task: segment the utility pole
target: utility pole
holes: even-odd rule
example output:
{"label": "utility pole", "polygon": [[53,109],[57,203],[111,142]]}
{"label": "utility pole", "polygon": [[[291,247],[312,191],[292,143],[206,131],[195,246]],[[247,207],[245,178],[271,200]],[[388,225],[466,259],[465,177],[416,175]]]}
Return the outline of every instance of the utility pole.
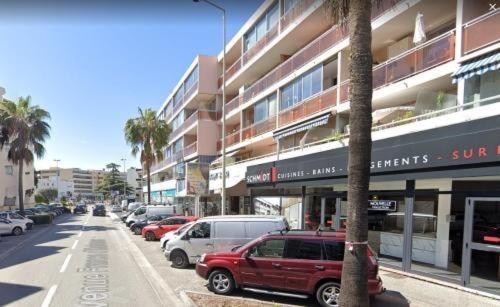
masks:
{"label": "utility pole", "polygon": [[60,197],[59,194],[60,196],[59,185],[59,179],[60,175],[59,162],[62,160],[58,159],[55,159],[54,162],[56,162],[57,176],[57,201],[60,201]]}
{"label": "utility pole", "polygon": [[124,174],[125,178],[124,176],[124,188],[123,186],[124,199],[127,199],[126,191],[127,181],[127,176],[125,162],[126,164],[126,160],[127,159],[123,158],[120,160],[123,162]]}

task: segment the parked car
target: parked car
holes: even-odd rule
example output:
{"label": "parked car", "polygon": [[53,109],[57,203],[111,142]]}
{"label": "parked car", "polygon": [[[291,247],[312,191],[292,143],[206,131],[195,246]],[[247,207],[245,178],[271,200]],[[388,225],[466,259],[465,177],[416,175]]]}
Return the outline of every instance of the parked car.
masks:
{"label": "parked car", "polygon": [[93,209],[92,215],[95,216],[106,216],[106,209],[104,204],[96,204],[96,205]]}
{"label": "parked car", "polygon": [[144,227],[152,224],[156,224],[160,222],[166,218],[170,216],[166,215],[155,215],[142,220],[138,221],[134,223],[130,226],[130,230],[135,234],[140,236]]}
{"label": "parked car", "polygon": [[130,215],[135,211],[129,211],[125,213],[121,216],[121,219],[124,224],[125,222],[126,224],[126,221],[129,215]]}
{"label": "parked car", "polygon": [[80,204],[78,204],[73,210],[73,214],[83,214],[87,213],[87,209],[86,205]]}
{"label": "parked car", "polygon": [[142,206],[136,209],[133,214],[129,215],[127,218],[126,223],[127,227],[129,227],[134,223],[140,220],[142,220],[155,215],[171,215],[175,214],[175,207],[171,206],[158,206],[151,205],[147,206]]}
{"label": "parked car", "polygon": [[17,236],[23,234],[25,230],[26,232],[26,226],[24,223],[13,220],[13,221],[3,218],[0,217],[0,235],[3,234],[11,234]]}
{"label": "parked car", "polygon": [[[315,296],[321,306],[338,306],[345,242],[345,232],[332,232],[293,231],[289,232],[276,232],[265,235],[231,252],[213,253],[203,254],[196,266],[196,271],[199,276],[209,281],[209,289],[218,294],[228,294],[237,288],[259,293],[289,295],[295,297],[302,297]],[[368,247],[368,291],[370,296],[381,294],[384,290],[381,279],[378,275],[378,264],[373,251]]]}
{"label": "parked car", "polygon": [[174,216],[169,218],[165,219],[158,223],[146,226],[142,230],[142,237],[145,237],[147,241],[152,241],[160,239],[165,233],[176,230],[185,224],[192,221],[196,221],[199,217],[191,216]]}
{"label": "parked car", "polygon": [[181,234],[188,228],[192,226],[194,224],[194,220],[193,222],[190,222],[183,225],[179,228],[177,230],[168,232],[164,234],[163,235],[160,239],[160,248],[163,250],[165,250],[166,244],[168,241]]}
{"label": "parked car", "polygon": [[130,203],[129,203],[127,207],[127,211],[133,211],[142,206],[144,206],[144,204],[139,202],[132,202]]}
{"label": "parked car", "polygon": [[0,217],[1,217],[8,220],[12,222],[18,222],[24,224],[26,229],[31,230],[34,224],[33,220],[30,219],[14,212],[0,212]]}
{"label": "parked car", "polygon": [[235,215],[233,216],[218,216],[208,217],[200,219],[180,235],[172,239],[166,244],[165,253],[165,257],[172,262],[172,266],[182,268],[187,267],[190,263],[193,264],[200,258],[202,254],[217,251],[229,251],[236,246],[240,246],[268,232],[278,230],[285,230],[289,229],[288,224],[285,218],[281,216],[259,215]]}
{"label": "parked car", "polygon": [[37,209],[41,211],[45,214],[49,214],[53,216],[54,218],[58,215],[56,213],[50,210],[47,206],[48,205],[37,205],[36,204],[35,209]]}
{"label": "parked car", "polygon": [[113,205],[111,209],[111,212],[115,213],[117,212],[121,212],[122,210],[121,206],[119,205]]}

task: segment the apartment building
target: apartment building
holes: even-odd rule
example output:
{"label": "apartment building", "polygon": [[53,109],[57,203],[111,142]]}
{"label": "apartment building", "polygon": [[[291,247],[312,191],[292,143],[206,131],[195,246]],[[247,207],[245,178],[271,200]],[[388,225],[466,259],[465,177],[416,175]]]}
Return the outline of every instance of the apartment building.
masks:
{"label": "apartment building", "polygon": [[[95,181],[98,176],[93,173],[93,171],[88,170],[84,170],[77,168],[64,168],[50,167],[52,168],[41,170],[39,172],[39,176],[40,182],[44,182],[49,181],[53,178],[57,178],[61,181],[73,183],[73,196],[76,197],[80,196],[84,198],[91,199],[95,198],[94,191]],[[58,188],[62,188],[61,186]]]}
{"label": "apartment building", "polygon": [[[199,207],[200,201],[205,202],[210,198],[208,191],[208,181],[209,163],[215,159],[218,152],[217,142],[220,138],[219,117],[220,103],[216,97],[218,90],[217,83],[218,65],[217,56],[209,56],[199,55],[193,61],[172,91],[158,112],[158,116],[165,119],[173,129],[169,139],[169,145],[164,152],[165,159],[152,167],[151,203],[169,204],[177,206],[179,211],[191,214],[199,213],[194,209]],[[143,192],[147,193],[147,186],[143,186]]]}
{"label": "apartment building", "polygon": [[[369,208],[369,242],[384,266],[435,277],[458,284],[500,294],[500,265],[498,261],[500,236],[500,96],[500,2],[480,0],[385,0],[372,8],[373,96],[373,146],[371,168]],[[347,163],[349,132],[349,41],[346,26],[334,24],[327,14],[322,0],[268,0],[261,5],[226,46],[226,102],[225,107],[227,214],[280,214],[286,216],[293,228],[314,229],[320,227],[338,229],[345,227],[347,196]],[[221,117],[222,53],[215,57],[197,57],[158,112],[174,129],[165,153],[166,159],[153,167],[153,202],[180,202],[200,216],[220,214],[222,178],[221,163]],[[417,25],[425,35],[415,35]],[[205,166],[209,164],[207,190]],[[205,91],[201,90],[203,83],[209,84]]]}
{"label": "apartment building", "polygon": [[134,189],[133,195],[136,201],[142,201],[143,191],[142,193],[143,187],[143,174],[142,169],[132,167],[127,170],[126,175],[126,179],[127,183],[130,187]]}
{"label": "apartment building", "polygon": [[[12,162],[7,159],[8,143],[0,152],[0,211],[6,209],[18,207],[19,203],[18,190],[18,166],[13,164]],[[24,196],[24,202],[26,208],[34,205],[34,168],[33,164],[25,165],[24,166],[23,182]],[[0,86],[0,101],[3,101],[3,98],[6,92],[4,88]]]}

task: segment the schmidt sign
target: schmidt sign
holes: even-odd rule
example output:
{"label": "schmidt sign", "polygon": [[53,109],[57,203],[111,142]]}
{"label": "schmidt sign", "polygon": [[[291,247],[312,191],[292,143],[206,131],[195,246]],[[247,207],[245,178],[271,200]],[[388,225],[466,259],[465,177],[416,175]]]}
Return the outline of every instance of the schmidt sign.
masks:
{"label": "schmidt sign", "polygon": [[[410,171],[427,171],[465,167],[471,167],[477,165],[500,164],[500,117],[486,119],[450,126],[377,141],[372,144],[372,159],[370,166],[372,175],[395,173],[402,173]],[[341,178],[347,176],[348,147],[321,152],[299,157],[249,167],[246,176],[247,185],[264,184],[334,178]]]}

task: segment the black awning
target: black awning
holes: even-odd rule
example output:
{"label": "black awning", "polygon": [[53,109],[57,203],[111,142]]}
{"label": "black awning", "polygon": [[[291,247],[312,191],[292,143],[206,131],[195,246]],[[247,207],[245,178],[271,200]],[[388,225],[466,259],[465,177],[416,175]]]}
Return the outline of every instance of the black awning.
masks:
{"label": "black awning", "polygon": [[299,132],[305,131],[311,129],[311,128],[321,126],[327,124],[328,121],[331,114],[332,113],[328,113],[323,115],[299,124],[280,130],[275,131],[273,134],[273,138],[277,140],[278,140],[287,136],[295,134]]}

